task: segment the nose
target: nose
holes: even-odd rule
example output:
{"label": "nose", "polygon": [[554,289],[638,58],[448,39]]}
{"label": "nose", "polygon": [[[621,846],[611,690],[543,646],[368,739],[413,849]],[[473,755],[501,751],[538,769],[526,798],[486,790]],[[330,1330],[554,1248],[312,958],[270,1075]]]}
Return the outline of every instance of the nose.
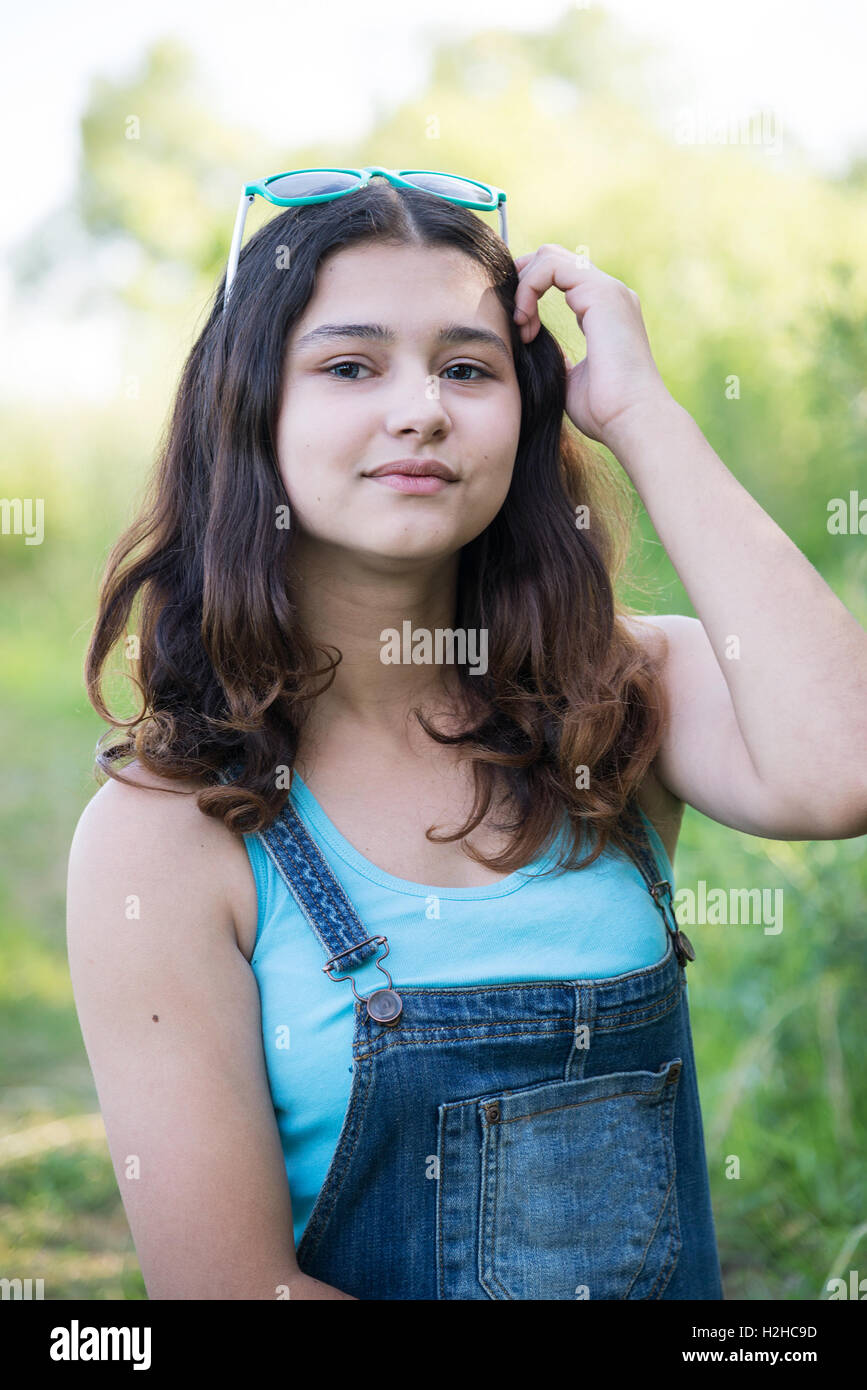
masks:
{"label": "nose", "polygon": [[390,433],[399,434],[409,429],[429,437],[442,434],[450,428],[450,420],[441,397],[439,378],[419,371],[412,371],[400,381],[396,382],[392,396],[392,402],[386,412],[385,423]]}

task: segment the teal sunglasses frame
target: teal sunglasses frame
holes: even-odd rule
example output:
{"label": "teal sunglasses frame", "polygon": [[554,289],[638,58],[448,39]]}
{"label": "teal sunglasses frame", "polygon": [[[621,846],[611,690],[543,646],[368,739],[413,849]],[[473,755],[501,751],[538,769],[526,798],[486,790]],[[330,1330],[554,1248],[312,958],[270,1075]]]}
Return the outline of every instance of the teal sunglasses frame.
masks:
{"label": "teal sunglasses frame", "polygon": [[[467,208],[486,211],[497,209],[499,216],[500,236],[508,247],[508,232],[506,212],[506,193],[495,186],[462,176],[431,170],[395,170],[376,165],[359,168],[318,167],[289,170],[243,186],[234,227],[226,274],[223,313],[227,308],[230,291],[236,274],[247,213],[255,197],[259,196],[278,206],[298,206],[325,202],[349,195],[368,185],[375,176],[380,176],[396,187],[415,188]],[[282,197],[270,191],[269,185],[292,174],[317,172],[349,174],[357,177],[358,183],[351,187],[332,192],[292,197]],[[465,199],[427,189],[420,189],[408,180],[414,174],[429,174],[456,179],[485,191],[488,196],[485,200]]]}

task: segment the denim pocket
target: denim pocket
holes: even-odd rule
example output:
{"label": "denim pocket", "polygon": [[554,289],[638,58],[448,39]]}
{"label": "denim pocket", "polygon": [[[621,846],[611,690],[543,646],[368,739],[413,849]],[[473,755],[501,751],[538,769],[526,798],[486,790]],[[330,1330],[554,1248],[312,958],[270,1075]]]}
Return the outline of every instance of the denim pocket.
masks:
{"label": "denim pocket", "polygon": [[672,1275],[681,1246],[676,1197],[673,1121],[681,1061],[673,1058],[660,1072],[631,1071],[567,1081],[550,1082],[478,1098],[477,1107],[482,1129],[478,1242],[478,1277],[487,1294],[493,1299],[659,1299]]}

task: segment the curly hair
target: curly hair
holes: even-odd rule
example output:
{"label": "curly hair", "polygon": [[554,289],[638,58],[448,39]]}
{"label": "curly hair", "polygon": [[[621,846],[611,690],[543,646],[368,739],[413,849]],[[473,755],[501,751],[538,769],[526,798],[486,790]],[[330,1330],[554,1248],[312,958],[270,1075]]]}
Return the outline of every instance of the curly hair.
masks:
{"label": "curly hair", "polygon": [[[465,824],[452,834],[426,833],[440,843],[464,838],[486,818],[498,784],[515,815],[500,824],[512,837],[503,853],[489,858],[467,845],[466,854],[493,869],[513,873],[551,844],[565,814],[572,830],[557,868],[585,868],[610,844],[630,854],[638,837],[636,792],[656,755],[667,715],[660,663],[619,618],[628,615],[613,591],[626,559],[634,519],[623,483],[565,416],[566,366],[561,346],[545,327],[526,345],[512,319],[518,275],[507,247],[478,216],[428,193],[375,183],[343,199],[285,210],[259,229],[242,252],[227,311],[223,314],[221,278],[202,330],[188,355],[141,511],[112,547],[106,564],[83,674],[92,707],[112,726],[98,742],[94,769],[122,781],[114,764],[130,756],[161,779],[195,781],[198,808],[241,835],[263,829],[278,816],[289,794],[299,735],[314,700],[332,681],[342,653],[314,645],[299,620],[293,587],[293,530],[274,523],[288,503],[275,448],[286,340],[315,290],[317,267],[329,252],[362,243],[456,247],[480,265],[507,314],[521,403],[521,425],[511,487],[496,517],[459,554],[455,626],[489,632],[487,672],[455,668],[468,715],[463,731],[446,735],[416,708],[412,712],[427,735],[471,760],[476,800]],[[131,668],[142,706],[131,720],[112,716],[102,697],[104,666],[140,604]],[[241,771],[229,786],[219,776],[230,764]],[[582,858],[582,835],[590,831],[592,844]]]}

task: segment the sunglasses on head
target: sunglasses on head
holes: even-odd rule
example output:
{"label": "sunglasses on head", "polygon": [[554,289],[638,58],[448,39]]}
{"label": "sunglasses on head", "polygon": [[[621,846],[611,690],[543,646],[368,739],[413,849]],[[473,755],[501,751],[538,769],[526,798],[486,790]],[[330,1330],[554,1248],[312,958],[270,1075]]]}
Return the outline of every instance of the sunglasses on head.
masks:
{"label": "sunglasses on head", "polygon": [[330,201],[367,186],[375,176],[383,177],[395,188],[416,188],[470,209],[498,211],[501,237],[508,246],[505,192],[497,187],[461,176],[430,170],[391,170],[376,165],[358,169],[326,168],[301,169],[273,175],[243,187],[237,212],[226,274],[223,309],[225,313],[237,269],[246,216],[255,196],[261,196],[277,206],[298,206]]}

